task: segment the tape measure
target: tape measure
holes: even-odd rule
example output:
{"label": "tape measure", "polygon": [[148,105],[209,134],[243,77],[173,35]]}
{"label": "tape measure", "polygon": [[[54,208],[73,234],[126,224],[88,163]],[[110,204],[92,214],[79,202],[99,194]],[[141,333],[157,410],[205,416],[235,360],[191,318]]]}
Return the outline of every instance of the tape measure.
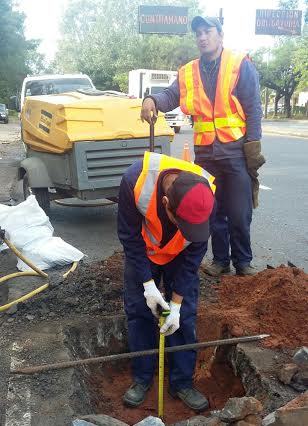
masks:
{"label": "tape measure", "polygon": [[[160,333],[159,346],[159,369],[158,392],[158,417],[163,418],[164,404],[164,366],[165,344],[165,335]],[[160,328],[165,322],[166,318],[170,313],[169,309],[168,311],[163,311],[160,313],[159,324]]]}

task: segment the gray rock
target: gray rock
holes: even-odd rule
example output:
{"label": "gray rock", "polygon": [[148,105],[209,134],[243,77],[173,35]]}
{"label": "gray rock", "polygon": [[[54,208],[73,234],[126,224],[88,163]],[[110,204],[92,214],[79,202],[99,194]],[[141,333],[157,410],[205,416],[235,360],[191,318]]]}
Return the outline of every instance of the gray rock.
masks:
{"label": "gray rock", "polygon": [[262,422],[262,426],[273,426],[276,421],[276,412],[273,412],[269,414],[264,418],[263,418]]}
{"label": "gray rock", "polygon": [[285,384],[289,384],[291,381],[293,377],[297,372],[298,370],[298,366],[295,364],[285,364],[281,369],[278,374],[278,377],[281,382]]}
{"label": "gray rock", "polygon": [[73,426],[96,426],[95,424],[88,422],[84,420],[79,419],[75,419],[72,423]]}
{"label": "gray rock", "polygon": [[276,419],[277,423],[274,423],[273,426],[307,426],[308,422],[308,406],[304,407],[301,407],[288,410],[279,411],[278,409],[276,412]]}
{"label": "gray rock", "polygon": [[220,420],[218,417],[214,416],[207,417],[200,415],[190,418],[190,419],[175,423],[175,424],[171,426],[222,426],[226,425],[226,423]]}
{"label": "gray rock", "polygon": [[274,412],[271,413],[262,420],[262,426],[307,426],[308,422],[308,392],[306,392],[299,396]]}
{"label": "gray rock", "polygon": [[35,316],[34,318],[34,315],[28,314],[24,316],[26,317],[25,318],[30,321],[34,320]]}
{"label": "gray rock", "polygon": [[150,416],[135,424],[134,426],[161,426],[165,425],[160,418],[151,416]]}
{"label": "gray rock", "polygon": [[249,415],[254,414],[259,414],[262,410],[262,404],[256,398],[250,397],[244,397],[240,398],[230,398],[227,402],[225,406],[219,414],[219,418],[223,421],[230,422],[234,422],[240,420],[242,420]]}
{"label": "gray rock", "polygon": [[308,347],[304,346],[298,350],[294,355],[293,358],[293,362],[297,365],[302,368],[304,367],[308,367]]}
{"label": "gray rock", "polygon": [[305,370],[301,370],[296,373],[293,378],[293,381],[297,382],[299,384],[303,385],[304,387],[308,387],[308,369],[303,369]]}
{"label": "gray rock", "polygon": [[244,419],[234,423],[233,422],[234,426],[261,426],[261,417],[257,415],[250,415],[248,416]]}
{"label": "gray rock", "polygon": [[80,419],[85,421],[92,422],[91,425],[93,424],[96,426],[128,426],[127,424],[119,420],[104,414],[96,415],[93,414],[89,415],[81,416]]}

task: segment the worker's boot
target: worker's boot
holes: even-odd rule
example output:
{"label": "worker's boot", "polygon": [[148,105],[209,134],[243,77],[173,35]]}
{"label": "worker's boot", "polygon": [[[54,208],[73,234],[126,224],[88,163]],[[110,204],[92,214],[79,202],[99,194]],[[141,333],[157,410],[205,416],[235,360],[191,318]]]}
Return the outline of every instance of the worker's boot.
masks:
{"label": "worker's boot", "polygon": [[138,383],[134,382],[130,387],[125,393],[123,397],[123,402],[127,405],[134,407],[136,407],[140,405],[144,401],[146,394],[150,387],[150,385],[145,385]]}
{"label": "worker's boot", "polygon": [[245,266],[236,268],[236,274],[242,276],[251,275],[255,275],[257,272],[256,268],[250,265]]}
{"label": "worker's boot", "polygon": [[206,397],[200,393],[197,389],[196,389],[192,387],[191,388],[187,388],[176,391],[175,391],[170,388],[169,387],[169,392],[172,397],[181,399],[188,407],[197,412],[200,412],[205,410],[209,408],[209,403]]}
{"label": "worker's boot", "polygon": [[205,271],[208,275],[216,277],[220,276],[222,274],[231,272],[230,271],[230,266],[228,265],[224,265],[214,261],[213,260],[210,264],[206,264],[205,267]]}

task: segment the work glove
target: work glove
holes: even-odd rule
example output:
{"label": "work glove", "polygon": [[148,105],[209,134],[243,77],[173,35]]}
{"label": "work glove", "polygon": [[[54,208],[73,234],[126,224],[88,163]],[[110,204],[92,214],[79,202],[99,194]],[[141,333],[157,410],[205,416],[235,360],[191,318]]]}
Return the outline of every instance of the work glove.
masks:
{"label": "work glove", "polygon": [[169,310],[169,306],[158,289],[157,288],[153,279],[143,284],[144,288],[144,296],[146,299],[146,303],[147,305],[150,309],[153,315],[158,318],[159,316],[158,305],[162,306],[162,310]]}
{"label": "work glove", "polygon": [[243,146],[244,153],[246,161],[247,167],[248,172],[251,178],[252,188],[252,196],[253,208],[257,208],[258,206],[259,183],[258,178],[259,175],[257,171],[266,161],[264,157],[261,152],[261,145],[260,141],[252,141],[248,142],[245,142]]}
{"label": "work glove", "polygon": [[261,152],[261,142],[259,141],[250,141],[244,143],[243,148],[246,161],[247,167],[249,173],[249,175],[251,171],[253,173],[259,169],[266,161],[264,157]]}
{"label": "work glove", "polygon": [[156,106],[154,100],[150,97],[146,97],[143,102],[140,116],[142,121],[142,122],[147,121],[149,124],[154,123],[154,125],[157,119],[157,111]]}
{"label": "work glove", "polygon": [[164,334],[166,336],[172,335],[174,332],[180,328],[180,314],[181,304],[176,303],[172,301],[170,303],[170,313],[166,318],[165,322],[160,329],[160,333]]}

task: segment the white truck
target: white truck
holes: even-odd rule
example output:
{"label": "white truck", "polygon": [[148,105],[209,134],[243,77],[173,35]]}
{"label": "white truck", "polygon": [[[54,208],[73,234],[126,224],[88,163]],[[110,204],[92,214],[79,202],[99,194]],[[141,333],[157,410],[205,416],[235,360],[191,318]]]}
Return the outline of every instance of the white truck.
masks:
{"label": "white truck", "polygon": [[33,76],[28,76],[24,79],[21,90],[19,110],[21,111],[25,100],[25,97],[29,96],[33,96],[53,94],[63,93],[80,89],[95,89],[90,77],[84,74],[45,74],[47,75]]}
{"label": "white truck", "polygon": [[[152,95],[161,92],[172,83],[177,77],[178,72],[174,71],[142,69],[140,69],[129,71],[129,95],[135,96],[137,98],[143,98],[147,95]],[[188,120],[186,115],[181,111],[180,106],[172,111],[166,113],[165,117],[170,127],[174,129],[175,133],[179,133],[182,125],[187,124]]]}

